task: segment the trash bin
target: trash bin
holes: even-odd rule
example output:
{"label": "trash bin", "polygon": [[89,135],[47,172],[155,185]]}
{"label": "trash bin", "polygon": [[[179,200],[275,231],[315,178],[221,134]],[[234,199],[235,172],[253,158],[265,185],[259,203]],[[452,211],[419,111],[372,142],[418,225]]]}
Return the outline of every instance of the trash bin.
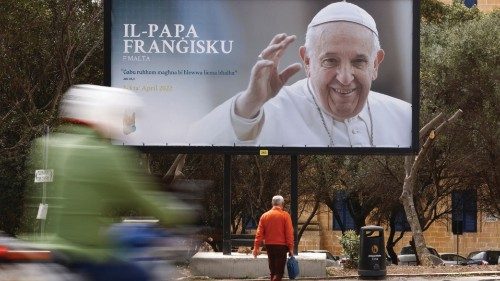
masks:
{"label": "trash bin", "polygon": [[386,275],[386,264],[384,236],[384,232],[381,226],[365,226],[360,229],[360,251],[358,269],[358,274],[362,279],[366,278],[366,279],[370,278],[383,279]]}

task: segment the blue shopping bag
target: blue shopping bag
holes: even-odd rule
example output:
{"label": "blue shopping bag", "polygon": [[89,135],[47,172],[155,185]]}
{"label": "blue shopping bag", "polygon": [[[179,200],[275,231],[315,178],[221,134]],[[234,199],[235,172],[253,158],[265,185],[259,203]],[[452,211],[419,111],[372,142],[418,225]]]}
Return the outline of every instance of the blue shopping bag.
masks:
{"label": "blue shopping bag", "polygon": [[287,263],[287,268],[289,279],[295,279],[299,274],[299,266],[298,261],[294,258],[296,257],[292,256],[288,258]]}

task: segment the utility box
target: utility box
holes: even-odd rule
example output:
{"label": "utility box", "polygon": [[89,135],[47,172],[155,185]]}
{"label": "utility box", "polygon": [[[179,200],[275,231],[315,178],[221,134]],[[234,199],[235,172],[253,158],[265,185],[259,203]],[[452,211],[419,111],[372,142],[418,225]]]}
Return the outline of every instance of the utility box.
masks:
{"label": "utility box", "polygon": [[383,279],[386,275],[386,261],[384,237],[384,232],[381,226],[365,226],[360,229],[360,249],[358,271],[359,276],[363,279]]}

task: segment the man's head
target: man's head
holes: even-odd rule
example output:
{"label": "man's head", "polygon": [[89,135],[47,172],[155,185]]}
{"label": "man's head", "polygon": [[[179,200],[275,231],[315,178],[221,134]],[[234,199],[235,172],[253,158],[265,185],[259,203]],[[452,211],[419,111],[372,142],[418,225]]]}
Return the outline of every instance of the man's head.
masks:
{"label": "man's head", "polygon": [[125,89],[101,86],[93,85],[74,85],[65,93],[61,101],[60,114],[62,118],[73,120],[88,124],[95,128],[104,136],[110,138],[117,138],[124,130],[124,126],[131,122],[129,114],[135,113],[141,107],[142,102],[138,95],[131,91]]}
{"label": "man's head", "polygon": [[272,206],[283,206],[284,202],[284,198],[280,195],[275,195],[272,199]]}
{"label": "man's head", "polygon": [[337,120],[341,121],[356,116],[364,107],[373,81],[377,78],[378,68],[384,57],[384,52],[380,47],[377,28],[373,19],[367,12],[355,5],[345,2],[338,2],[329,5],[321,10],[313,19],[308,27],[305,45],[300,48],[300,54],[304,64],[307,76],[310,80],[315,96],[321,108]]}

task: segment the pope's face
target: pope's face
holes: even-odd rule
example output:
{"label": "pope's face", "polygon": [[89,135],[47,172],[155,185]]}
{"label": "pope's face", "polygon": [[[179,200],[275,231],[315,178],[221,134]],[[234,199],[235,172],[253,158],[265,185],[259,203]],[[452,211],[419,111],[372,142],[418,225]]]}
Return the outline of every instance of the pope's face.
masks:
{"label": "pope's face", "polygon": [[339,121],[356,116],[364,107],[370,90],[372,81],[376,79],[379,65],[383,59],[385,53],[381,50],[374,52],[374,44],[373,33],[365,27],[354,23],[346,22],[333,22],[317,26],[316,32],[311,41],[312,51],[302,47],[300,53],[305,65],[305,69],[315,93],[319,106],[334,118]]}

